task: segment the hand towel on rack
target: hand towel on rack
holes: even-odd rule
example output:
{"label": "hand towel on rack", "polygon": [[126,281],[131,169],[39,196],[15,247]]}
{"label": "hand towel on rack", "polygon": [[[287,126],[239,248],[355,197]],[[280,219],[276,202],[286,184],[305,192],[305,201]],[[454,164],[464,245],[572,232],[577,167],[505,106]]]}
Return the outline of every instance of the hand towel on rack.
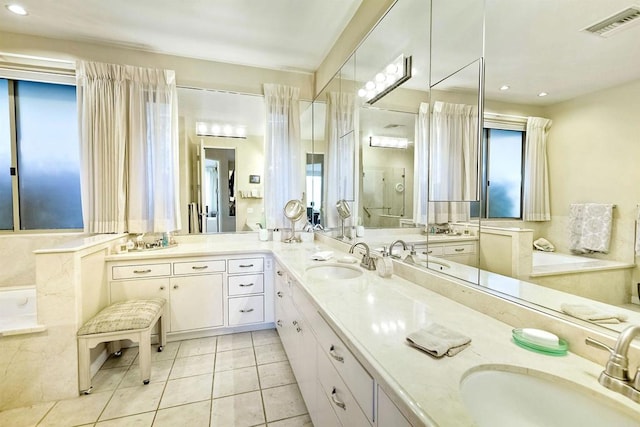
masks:
{"label": "hand towel on rack", "polygon": [[446,355],[451,357],[460,352],[470,345],[471,341],[470,338],[436,323],[433,323],[428,326],[412,333],[406,337],[407,342],[411,345],[426,352],[434,357],[439,358]]}
{"label": "hand towel on rack", "polygon": [[601,252],[605,253],[609,251],[609,247],[612,227],[613,209],[613,204],[603,204],[587,203],[584,208],[584,212],[582,232],[580,243],[583,248],[592,252]]}
{"label": "hand towel on rack", "polygon": [[577,253],[587,253],[580,245],[580,241],[582,233],[582,229],[584,212],[584,204],[571,204],[569,210],[569,248],[572,252]]}
{"label": "hand towel on rack", "polygon": [[561,306],[561,310],[565,313],[577,318],[601,324],[617,324],[627,320],[627,315],[620,313],[612,313],[602,309],[599,309],[595,307],[583,304],[573,304],[563,303]]}

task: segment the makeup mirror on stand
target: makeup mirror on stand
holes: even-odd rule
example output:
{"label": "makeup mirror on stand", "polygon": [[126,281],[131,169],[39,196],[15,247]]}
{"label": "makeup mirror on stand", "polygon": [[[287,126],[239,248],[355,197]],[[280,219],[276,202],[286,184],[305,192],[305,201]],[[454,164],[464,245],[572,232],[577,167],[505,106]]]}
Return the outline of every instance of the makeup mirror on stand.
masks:
{"label": "makeup mirror on stand", "polygon": [[349,238],[345,234],[345,220],[351,216],[351,210],[346,200],[342,199],[336,203],[336,208],[339,216],[341,220],[341,235],[337,237],[340,239]]}
{"label": "makeup mirror on stand", "polygon": [[289,237],[283,241],[286,243],[292,243],[301,241],[295,234],[295,223],[305,216],[306,211],[303,204],[300,200],[294,199],[287,202],[284,208],[284,214],[286,218],[290,220],[291,224],[291,233]]}

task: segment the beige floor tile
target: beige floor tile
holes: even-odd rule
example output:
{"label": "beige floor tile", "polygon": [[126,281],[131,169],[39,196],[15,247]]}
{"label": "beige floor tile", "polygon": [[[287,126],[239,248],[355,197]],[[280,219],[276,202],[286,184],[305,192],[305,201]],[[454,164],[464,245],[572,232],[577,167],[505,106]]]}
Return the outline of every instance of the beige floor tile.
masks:
{"label": "beige floor tile", "polygon": [[259,365],[262,364],[284,361],[288,360],[285,352],[283,347],[281,343],[276,343],[274,344],[269,344],[255,347],[256,360]]}
{"label": "beige floor tile", "polygon": [[265,330],[255,331],[251,332],[254,346],[257,346],[270,344],[281,343],[281,341],[276,329],[267,329]]}
{"label": "beige floor tile", "polygon": [[179,350],[177,354],[178,358],[193,356],[211,353],[216,353],[216,337],[208,337],[204,338],[186,340],[181,342]]}
{"label": "beige floor tile", "polygon": [[227,371],[217,372],[214,377],[213,397],[215,398],[253,391],[259,390],[260,386],[259,385],[257,372],[255,366]]}
{"label": "beige floor tile", "polygon": [[294,384],[262,390],[267,422],[279,420],[305,414],[308,412],[305,405],[302,397],[296,384]]}
{"label": "beige floor tile", "polygon": [[119,389],[114,392],[111,400],[100,417],[100,421],[132,415],[145,412],[157,410],[165,385],[164,383],[159,383]]}
{"label": "beige floor tile", "polygon": [[[151,373],[150,384],[167,381],[173,365],[173,360],[161,360],[159,361],[155,361],[151,363]],[[129,368],[118,388],[132,387],[142,385],[142,379],[139,366],[136,364]]]}
{"label": "beige floor tile", "polygon": [[254,366],[256,363],[253,348],[242,348],[244,349],[239,349],[216,353],[216,359],[215,372],[237,369],[250,366]]}
{"label": "beige floor tile", "polygon": [[175,359],[180,346],[180,340],[175,342],[171,342],[166,344],[163,348],[162,352],[157,352],[158,346],[157,344],[152,346],[151,354],[151,358],[152,362],[162,360],[171,360]]}
{"label": "beige floor tile", "polygon": [[207,400],[201,402],[193,403],[160,410],[157,412],[155,420],[153,424],[154,427],[173,427],[177,426],[192,427],[209,426],[211,414],[211,401]]}
{"label": "beige floor tile", "polygon": [[99,422],[94,426],[99,427],[152,427],[155,415],[155,412],[147,412],[145,413],[137,414],[125,417],[104,421]]}
{"label": "beige floor tile", "polygon": [[206,374],[213,372],[216,355],[212,353],[213,354],[208,354],[183,358],[177,358],[174,362],[169,378],[170,379],[174,379],[197,375]]}
{"label": "beige floor tile", "polygon": [[237,427],[254,426],[265,422],[261,396],[259,391],[252,392],[215,399],[212,402],[212,411],[211,426],[232,426]]}
{"label": "beige floor tile", "polygon": [[211,399],[211,394],[213,378],[213,373],[171,380],[167,382],[160,404],[160,408],[166,408],[184,404],[197,402]]}
{"label": "beige floor tile", "polygon": [[41,422],[38,426],[47,426],[45,427],[78,425],[96,422],[101,413],[111,398],[112,392],[106,392],[92,394],[71,399],[58,401]]}
{"label": "beige floor tile", "polygon": [[121,356],[117,357],[111,354],[100,369],[105,369],[119,367],[129,367],[136,360],[138,353],[138,347],[131,347],[127,348],[123,348]]}
{"label": "beige floor tile", "polygon": [[269,423],[267,427],[313,427],[313,425],[310,416],[307,414],[300,416]]}
{"label": "beige floor tile", "polygon": [[258,365],[258,370],[260,381],[260,385],[262,389],[297,383],[288,360],[283,362],[279,362],[261,365]]}
{"label": "beige floor tile", "polygon": [[21,408],[11,409],[0,412],[0,426],[25,427],[30,427],[36,425],[55,404],[55,402],[45,402]]}
{"label": "beige floor tile", "polygon": [[232,350],[251,347],[253,345],[251,336],[251,332],[246,332],[244,333],[238,333],[218,336],[217,347],[217,352],[227,351]]}
{"label": "beige floor tile", "polygon": [[104,391],[115,390],[121,382],[129,369],[128,367],[117,367],[119,368],[100,369],[92,379],[91,382],[93,388],[92,392],[100,392]]}

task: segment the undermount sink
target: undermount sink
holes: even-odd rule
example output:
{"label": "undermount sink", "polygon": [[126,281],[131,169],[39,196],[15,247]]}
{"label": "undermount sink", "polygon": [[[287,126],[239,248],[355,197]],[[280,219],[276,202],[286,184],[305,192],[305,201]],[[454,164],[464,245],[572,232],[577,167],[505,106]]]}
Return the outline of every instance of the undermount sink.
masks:
{"label": "undermount sink", "polygon": [[[461,393],[462,399],[472,418],[479,427],[517,426],[521,427],[536,426],[578,426],[582,427],[591,426],[638,426],[638,418],[622,405],[579,385],[558,377],[538,372],[529,373],[508,371],[494,368],[488,368],[473,371],[467,374],[461,382]],[[595,387],[601,387],[595,378]]]}
{"label": "undermount sink", "polygon": [[330,264],[323,264],[311,266],[306,269],[306,276],[311,279],[322,280],[341,280],[357,278],[363,274],[362,270],[354,265],[332,263]]}

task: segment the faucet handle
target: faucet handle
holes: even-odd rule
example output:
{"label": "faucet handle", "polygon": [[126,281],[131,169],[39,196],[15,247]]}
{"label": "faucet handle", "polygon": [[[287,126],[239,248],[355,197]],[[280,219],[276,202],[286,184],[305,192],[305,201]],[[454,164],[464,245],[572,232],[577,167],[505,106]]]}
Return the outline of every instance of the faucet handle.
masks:
{"label": "faucet handle", "polygon": [[612,356],[615,355],[615,350],[611,347],[601,342],[591,338],[592,337],[588,337],[584,340],[586,344],[594,347],[603,349],[609,352]]}

